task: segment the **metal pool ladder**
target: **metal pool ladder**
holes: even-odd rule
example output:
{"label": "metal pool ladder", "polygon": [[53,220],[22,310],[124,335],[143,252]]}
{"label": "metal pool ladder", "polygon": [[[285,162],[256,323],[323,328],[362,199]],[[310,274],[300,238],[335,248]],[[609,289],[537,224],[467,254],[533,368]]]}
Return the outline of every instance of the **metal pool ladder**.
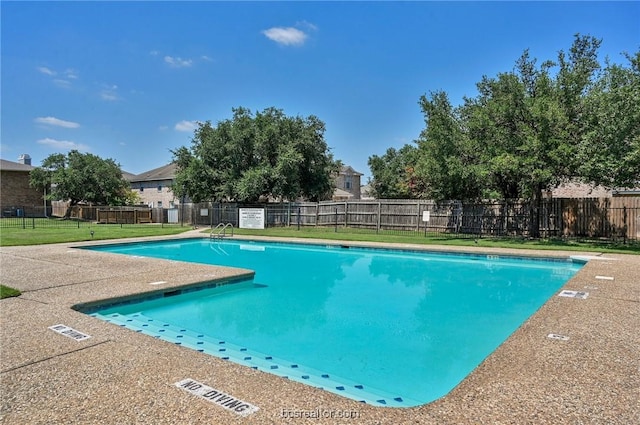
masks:
{"label": "metal pool ladder", "polygon": [[221,239],[227,235],[226,231],[228,227],[232,230],[230,236],[233,236],[233,228],[234,230],[232,223],[219,223],[210,233],[210,239],[215,239],[213,238]]}

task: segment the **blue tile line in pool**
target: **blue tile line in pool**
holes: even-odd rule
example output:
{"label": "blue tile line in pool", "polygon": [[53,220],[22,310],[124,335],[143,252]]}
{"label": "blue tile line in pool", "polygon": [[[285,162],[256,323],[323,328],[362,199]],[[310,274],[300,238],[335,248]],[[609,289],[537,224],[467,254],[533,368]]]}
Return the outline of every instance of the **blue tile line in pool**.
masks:
{"label": "blue tile line in pool", "polygon": [[366,388],[360,384],[297,364],[280,359],[224,341],[153,319],[147,317],[142,314],[125,315],[115,314],[103,315],[92,312],[92,316],[134,331],[141,333],[236,363],[309,385],[374,406],[393,407],[406,407],[419,405],[424,403],[397,395],[390,394],[378,389]]}

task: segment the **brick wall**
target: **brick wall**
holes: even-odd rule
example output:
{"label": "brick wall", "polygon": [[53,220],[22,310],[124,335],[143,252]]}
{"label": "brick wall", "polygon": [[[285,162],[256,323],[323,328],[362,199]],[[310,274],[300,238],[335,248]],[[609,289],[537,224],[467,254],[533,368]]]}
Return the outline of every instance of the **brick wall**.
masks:
{"label": "brick wall", "polygon": [[29,186],[29,173],[22,171],[14,171],[2,170],[0,177],[0,208],[23,207],[42,206],[44,201],[43,198],[44,193]]}

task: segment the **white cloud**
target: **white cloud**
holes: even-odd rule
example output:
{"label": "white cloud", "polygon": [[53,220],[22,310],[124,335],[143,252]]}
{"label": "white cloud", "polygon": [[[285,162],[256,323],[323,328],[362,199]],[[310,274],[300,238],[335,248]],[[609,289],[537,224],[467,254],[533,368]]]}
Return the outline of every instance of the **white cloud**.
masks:
{"label": "white cloud", "polygon": [[104,90],[100,93],[100,97],[104,100],[109,101],[114,101],[118,100],[118,96],[114,92],[106,90]]}
{"label": "white cloud", "polygon": [[191,132],[198,128],[198,122],[196,121],[192,121],[184,120],[177,123],[174,128],[175,130],[185,132]]}
{"label": "white cloud", "polygon": [[48,75],[52,76],[56,75],[56,72],[46,67],[37,67],[37,70],[42,73]]}
{"label": "white cloud", "polygon": [[297,22],[296,21],[296,26],[305,28],[311,31],[317,31],[317,26],[305,20]]}
{"label": "white cloud", "polygon": [[76,79],[78,78],[77,71],[72,69],[67,69],[64,73],[67,79]]}
{"label": "white cloud", "polygon": [[76,143],[72,141],[60,140],[49,138],[45,138],[43,139],[37,140],[37,143],[43,145],[48,146],[56,150],[69,150],[88,151],[88,147],[84,145]]}
{"label": "white cloud", "polygon": [[266,37],[275,42],[282,45],[289,45],[298,46],[303,45],[307,37],[307,34],[300,30],[292,27],[282,28],[284,27],[274,27],[261,32],[266,36]]}
{"label": "white cloud", "polygon": [[157,50],[153,50],[149,52],[150,55],[155,56],[159,55],[159,52]]}
{"label": "white cloud", "polygon": [[62,120],[54,117],[40,117],[33,119],[36,123],[54,126],[66,128],[77,128],[81,125],[75,122]]}
{"label": "white cloud", "polygon": [[36,68],[40,73],[53,77],[52,81],[56,86],[67,89],[71,87],[71,81],[69,80],[74,80],[78,79],[78,74],[76,70],[69,68],[64,71],[60,73],[47,67],[40,66]]}
{"label": "white cloud", "polygon": [[200,59],[201,58],[204,61],[208,62],[212,62],[213,60],[212,58],[206,55],[201,55]]}
{"label": "white cloud", "polygon": [[105,87],[100,93],[100,96],[103,100],[108,101],[116,101],[120,99],[120,98],[117,91],[119,86],[115,85]]}
{"label": "white cloud", "polygon": [[164,125],[162,125],[158,127],[158,130],[162,131],[166,131],[168,128],[168,126]]}
{"label": "white cloud", "polygon": [[164,61],[170,65],[177,68],[188,67],[192,66],[194,60],[190,59],[183,59],[179,57],[174,57],[170,56],[166,55],[168,56],[164,56]]}

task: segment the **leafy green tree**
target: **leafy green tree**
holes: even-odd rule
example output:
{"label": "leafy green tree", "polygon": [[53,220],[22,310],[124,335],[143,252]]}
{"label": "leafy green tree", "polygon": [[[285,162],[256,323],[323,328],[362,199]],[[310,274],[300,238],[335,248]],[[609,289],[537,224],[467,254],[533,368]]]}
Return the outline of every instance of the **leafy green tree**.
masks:
{"label": "leafy green tree", "polygon": [[[539,65],[526,49],[512,71],[500,73],[492,78],[484,76],[477,85],[478,96],[464,99],[463,106],[454,109],[443,91],[420,97],[420,103],[426,125],[419,138],[417,153],[401,169],[414,169],[413,179],[419,181],[423,196],[439,199],[469,199],[497,191],[503,199],[529,199],[531,215],[530,236],[539,236],[538,223],[543,191],[550,189],[565,181],[578,180],[613,187],[636,185],[640,180],[640,52],[626,56],[629,62],[627,67],[606,62],[606,67],[602,70],[597,56],[601,41],[593,37],[577,34],[568,52],[559,51],[556,62],[546,61]],[[403,187],[409,178],[393,165],[397,161],[392,150],[387,156],[370,158],[370,166],[380,181],[392,187]]]}
{"label": "leafy green tree", "polygon": [[573,166],[577,145],[571,134],[571,125],[566,111],[575,105],[565,105],[549,72],[552,62],[545,62],[539,68],[526,51],[517,62],[514,71],[500,74],[495,78],[484,77],[478,85],[479,94],[475,99],[467,100],[465,107],[468,120],[469,135],[477,149],[481,152],[481,161],[485,166],[491,182],[505,199],[521,198],[530,199],[531,222],[530,235],[538,237],[538,216],[541,206],[542,192],[573,176]]}
{"label": "leafy green tree", "polygon": [[483,170],[478,166],[477,151],[468,139],[465,127],[459,112],[453,108],[446,93],[442,91],[432,92],[429,97],[423,95],[420,99],[420,105],[425,118],[426,128],[422,131],[418,141],[419,153],[416,168],[417,178],[423,182],[424,192],[422,196],[438,200],[457,199],[463,200],[479,198],[482,192]]}
{"label": "leafy green tree", "polygon": [[219,122],[214,128],[210,121],[203,123],[195,130],[191,148],[181,147],[172,152],[178,169],[173,188],[176,194],[189,196],[194,202],[229,200],[252,202],[271,197],[278,199],[294,200],[300,197],[312,200],[329,199],[333,190],[332,173],[337,170],[337,166],[324,139],[325,124],[313,115],[306,118],[285,116],[283,111],[272,107],[254,114],[246,108],[233,108],[233,118]]}
{"label": "leafy green tree", "polygon": [[600,68],[597,53],[602,41],[591,36],[576,34],[572,45],[568,53],[561,50],[558,54],[557,61],[559,68],[555,82],[557,99],[566,119],[565,128],[567,133],[566,137],[569,142],[578,145],[581,141],[586,119],[588,119],[584,104],[585,96],[594,85],[597,77],[596,73]]}
{"label": "leafy green tree", "polygon": [[608,187],[632,187],[640,183],[640,50],[633,55],[626,54],[630,67],[607,63],[601,75],[585,98],[584,103],[585,120],[578,157],[579,175],[583,180]]}
{"label": "leafy green tree", "polygon": [[417,147],[412,145],[407,144],[398,150],[394,148],[390,148],[381,156],[374,155],[368,158],[368,164],[372,173],[372,179],[371,183],[373,194],[376,198],[385,199],[399,199],[416,198],[423,190],[420,183],[415,176],[415,165],[417,158]]}
{"label": "leafy green tree", "polygon": [[130,189],[130,184],[123,176],[119,165],[113,159],[102,159],[95,155],[88,153],[84,154],[72,149],[67,155],[57,153],[49,156],[43,160],[41,167],[37,167],[30,172],[30,185],[41,190],[48,188],[48,198],[54,200],[66,200],[70,202],[65,217],[69,217],[72,207],[82,202],[98,205],[121,205],[125,203]]}

